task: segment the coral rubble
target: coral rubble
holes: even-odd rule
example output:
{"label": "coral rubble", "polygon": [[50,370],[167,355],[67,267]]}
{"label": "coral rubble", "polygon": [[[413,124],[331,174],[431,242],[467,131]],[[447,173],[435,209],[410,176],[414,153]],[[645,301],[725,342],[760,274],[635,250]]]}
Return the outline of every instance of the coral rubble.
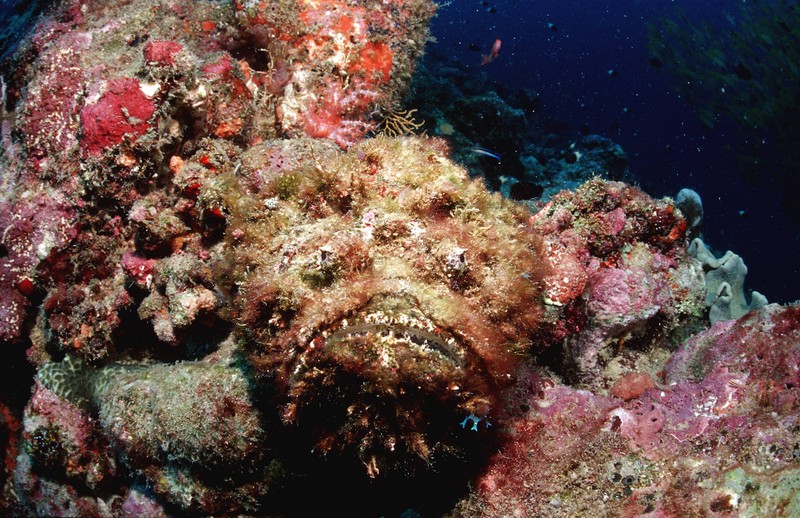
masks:
{"label": "coral rubble", "polygon": [[[597,177],[555,195],[536,212],[493,191],[450,158],[450,144],[440,136],[365,136],[377,113],[394,109],[424,44],[435,5],[428,0],[243,2],[69,1],[42,19],[4,70],[0,210],[0,337],[19,376],[17,390],[0,397],[0,436],[5,450],[2,511],[14,515],[117,515],[248,514],[297,515],[350,507],[355,515],[399,514],[409,506],[431,515],[574,515],[602,509],[611,514],[745,509],[755,514],[792,505],[798,447],[797,308],[768,307],[709,327],[702,263],[686,252],[688,223],[671,199],[654,200],[636,187]],[[614,176],[626,167],[616,146],[600,138],[586,138],[586,150]],[[503,101],[489,95],[465,102],[478,112]]]}

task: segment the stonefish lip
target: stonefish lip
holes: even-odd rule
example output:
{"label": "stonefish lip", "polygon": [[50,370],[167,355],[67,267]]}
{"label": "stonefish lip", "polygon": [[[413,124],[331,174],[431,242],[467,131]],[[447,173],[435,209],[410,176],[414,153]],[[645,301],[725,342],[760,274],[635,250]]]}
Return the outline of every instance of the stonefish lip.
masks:
{"label": "stonefish lip", "polygon": [[341,319],[328,329],[319,333],[318,338],[315,342],[327,348],[340,348],[359,342],[369,342],[377,353],[382,353],[386,368],[391,357],[400,349],[409,351],[420,359],[426,359],[434,363],[444,362],[456,368],[463,368],[467,361],[467,348],[452,334],[425,314],[411,297],[391,295],[373,297],[368,304],[347,318]]}

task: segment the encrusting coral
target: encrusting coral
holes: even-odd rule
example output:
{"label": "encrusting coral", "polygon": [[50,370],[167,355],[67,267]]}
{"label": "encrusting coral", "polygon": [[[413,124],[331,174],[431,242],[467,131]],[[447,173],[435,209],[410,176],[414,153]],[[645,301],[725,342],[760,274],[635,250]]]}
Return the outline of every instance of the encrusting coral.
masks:
{"label": "encrusting coral", "polygon": [[737,320],[719,323],[686,341],[663,366],[658,381],[627,400],[566,386],[542,372],[531,371],[520,386],[525,410],[507,431],[512,438],[498,451],[476,483],[477,490],[458,504],[452,516],[501,516],[536,514],[561,517],[585,515],[616,516],[795,516],[800,506],[797,491],[799,470],[800,438],[798,375],[800,332],[798,307],[782,307],[773,304]]}

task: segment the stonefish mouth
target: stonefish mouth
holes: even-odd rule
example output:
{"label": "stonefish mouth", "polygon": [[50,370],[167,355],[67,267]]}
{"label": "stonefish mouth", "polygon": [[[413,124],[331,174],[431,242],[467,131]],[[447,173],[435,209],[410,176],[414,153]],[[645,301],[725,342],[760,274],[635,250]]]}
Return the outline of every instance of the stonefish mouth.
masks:
{"label": "stonefish mouth", "polygon": [[359,344],[367,345],[381,362],[381,367],[390,369],[398,367],[403,355],[414,355],[420,360],[448,364],[455,368],[463,368],[467,360],[467,349],[453,335],[423,313],[415,304],[401,297],[377,297],[366,307],[350,318],[343,319],[335,326],[319,335],[325,347],[332,351],[338,351],[343,354],[354,353],[360,349]]}
{"label": "stonefish mouth", "polygon": [[400,295],[378,295],[362,308],[317,334],[305,351],[297,357],[289,382],[289,403],[285,406],[284,421],[301,424],[305,430],[313,430],[314,449],[323,453],[344,452],[353,448],[370,476],[377,476],[383,466],[412,471],[459,453],[458,436],[468,434],[458,425],[466,416],[478,413],[485,415],[491,406],[492,389],[478,367],[480,362],[461,339],[426,315],[412,297]]}

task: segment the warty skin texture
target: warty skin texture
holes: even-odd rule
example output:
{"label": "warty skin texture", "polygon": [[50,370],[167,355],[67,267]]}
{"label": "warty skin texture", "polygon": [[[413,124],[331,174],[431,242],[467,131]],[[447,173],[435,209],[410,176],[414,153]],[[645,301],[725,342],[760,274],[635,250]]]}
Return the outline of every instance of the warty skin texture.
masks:
{"label": "warty skin texture", "polygon": [[[437,457],[459,454],[464,435],[458,424],[469,414],[491,419],[500,412],[497,397],[512,379],[516,366],[530,346],[533,332],[542,326],[541,278],[545,267],[539,255],[539,238],[526,228],[527,212],[491,193],[423,140],[376,138],[302,169],[276,175],[254,196],[222,194],[221,199],[236,200],[236,206],[223,206],[223,212],[230,213],[227,235],[230,279],[237,292],[233,300],[234,318],[250,343],[247,347],[256,369],[273,377],[284,423],[299,430],[321,454],[347,453],[362,463],[371,477],[383,472],[431,466]],[[229,190],[240,188],[238,183],[219,177]],[[209,191],[219,195],[212,181]]]}

